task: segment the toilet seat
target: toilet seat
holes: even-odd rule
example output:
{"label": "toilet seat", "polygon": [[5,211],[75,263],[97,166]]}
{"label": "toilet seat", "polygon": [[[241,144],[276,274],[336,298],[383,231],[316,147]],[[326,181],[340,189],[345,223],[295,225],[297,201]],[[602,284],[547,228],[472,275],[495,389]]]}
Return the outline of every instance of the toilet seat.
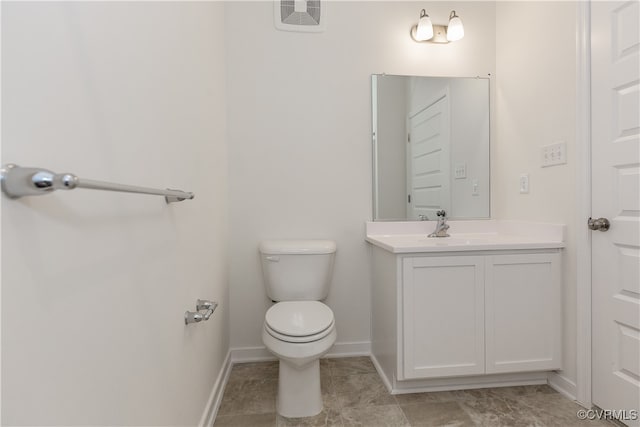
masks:
{"label": "toilet seat", "polygon": [[323,331],[319,333],[311,335],[305,336],[292,336],[279,333],[270,328],[266,321],[264,326],[267,333],[273,337],[279,340],[284,342],[297,343],[307,343],[316,341],[320,340],[330,334],[335,328],[335,323],[333,320],[330,325]]}
{"label": "toilet seat", "polygon": [[271,336],[282,341],[294,343],[306,343],[319,340],[330,334],[335,327],[334,316],[330,308],[324,304],[318,301],[286,301],[277,303],[268,310],[265,316],[265,329]]}

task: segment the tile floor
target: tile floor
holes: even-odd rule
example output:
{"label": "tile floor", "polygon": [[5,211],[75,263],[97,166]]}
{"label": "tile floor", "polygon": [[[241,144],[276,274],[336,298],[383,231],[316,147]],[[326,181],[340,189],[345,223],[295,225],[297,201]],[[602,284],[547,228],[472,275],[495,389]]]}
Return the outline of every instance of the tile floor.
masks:
{"label": "tile floor", "polygon": [[215,427],[232,426],[252,427],[273,426],[452,426],[556,426],[560,427],[579,426],[610,426],[614,424],[597,421],[579,421],[576,416],[579,406],[545,385],[396,395],[389,395],[368,356],[336,359],[321,359],[321,381],[324,405],[324,411],[315,417],[291,419],[276,415],[276,400],[278,376],[278,362],[269,362],[238,364],[233,367],[215,422]]}

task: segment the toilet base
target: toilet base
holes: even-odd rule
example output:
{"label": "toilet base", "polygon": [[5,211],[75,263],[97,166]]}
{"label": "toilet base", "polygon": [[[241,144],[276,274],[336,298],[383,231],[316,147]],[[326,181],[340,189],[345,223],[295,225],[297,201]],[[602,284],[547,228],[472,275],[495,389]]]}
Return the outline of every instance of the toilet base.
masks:
{"label": "toilet base", "polygon": [[279,367],[279,378],[277,402],[277,412],[281,415],[288,418],[310,417],[319,414],[323,408],[321,392],[319,359],[316,359],[305,365],[300,367],[290,363],[280,358]]}

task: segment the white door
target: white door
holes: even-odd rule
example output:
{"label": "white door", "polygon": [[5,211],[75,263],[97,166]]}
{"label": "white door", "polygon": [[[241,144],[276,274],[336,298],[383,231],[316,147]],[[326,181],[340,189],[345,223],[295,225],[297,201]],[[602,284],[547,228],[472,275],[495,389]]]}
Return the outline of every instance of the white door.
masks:
{"label": "white door", "polygon": [[417,112],[409,115],[409,146],[408,179],[409,199],[407,212],[409,219],[418,219],[420,215],[425,215],[431,220],[437,219],[436,212],[441,209],[450,210],[450,134],[449,101],[448,90],[444,92]]}
{"label": "white door", "polygon": [[[609,219],[611,226],[607,232],[592,231],[592,396],[594,404],[604,409],[617,410],[638,410],[640,406],[640,141],[639,81],[640,77],[640,1],[619,2],[596,1],[591,3],[592,33],[591,37],[592,77],[592,215]],[[640,425],[638,420],[621,420],[630,425]]]}

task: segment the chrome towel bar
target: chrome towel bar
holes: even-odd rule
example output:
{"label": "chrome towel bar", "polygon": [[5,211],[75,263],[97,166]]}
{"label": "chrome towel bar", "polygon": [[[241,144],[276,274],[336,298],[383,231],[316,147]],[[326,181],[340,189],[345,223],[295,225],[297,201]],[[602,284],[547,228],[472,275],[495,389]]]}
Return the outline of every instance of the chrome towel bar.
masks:
{"label": "chrome towel bar", "polygon": [[168,189],[164,190],[84,179],[68,173],[58,174],[42,168],[26,167],[21,167],[14,164],[7,164],[0,171],[0,180],[2,191],[11,198],[18,198],[27,196],[47,194],[59,189],[70,190],[76,188],[82,188],[98,190],[134,193],[165,196],[166,203],[178,202],[195,197],[194,193]]}

